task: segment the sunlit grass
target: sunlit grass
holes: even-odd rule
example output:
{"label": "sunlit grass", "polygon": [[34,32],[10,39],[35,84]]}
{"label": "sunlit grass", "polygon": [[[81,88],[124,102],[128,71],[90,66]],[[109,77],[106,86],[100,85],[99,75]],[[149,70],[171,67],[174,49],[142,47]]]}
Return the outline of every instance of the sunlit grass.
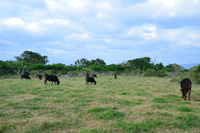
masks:
{"label": "sunlit grass", "polygon": [[84,133],[93,132],[198,132],[200,129],[200,85],[193,85],[191,96],[191,101],[185,101],[181,98],[180,85],[174,82],[170,82],[170,79],[166,78],[147,77],[131,77],[119,76],[115,81],[114,77],[108,76],[107,77],[100,76],[96,77],[97,85],[86,85],[85,79],[84,77],[74,78],[60,78],[61,83],[59,86],[53,85],[49,82],[48,85],[44,85],[44,82],[37,79],[28,80],[12,79],[4,79],[0,80],[0,132],[15,132],[19,133],[24,132],[78,132]]}

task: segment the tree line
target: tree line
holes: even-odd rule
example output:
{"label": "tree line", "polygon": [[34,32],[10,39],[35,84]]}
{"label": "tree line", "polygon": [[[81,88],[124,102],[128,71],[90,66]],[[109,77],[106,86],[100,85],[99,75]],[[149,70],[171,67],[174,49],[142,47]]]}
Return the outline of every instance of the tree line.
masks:
{"label": "tree line", "polygon": [[177,64],[170,64],[166,66],[165,66],[161,63],[156,63],[152,62],[150,57],[143,57],[130,60],[124,62],[119,64],[114,64],[106,65],[106,64],[103,59],[96,58],[98,59],[88,60],[85,58],[79,59],[72,64],[70,65],[66,65],[61,63],[53,64],[47,64],[48,62],[48,56],[43,56],[38,53],[37,53],[30,51],[25,51],[19,56],[15,56],[16,61],[1,61],[0,59],[0,75],[17,74],[21,74],[28,71],[32,74],[39,73],[45,73],[62,75],[69,74],[72,76],[76,76],[80,73],[97,73],[118,74],[136,75],[149,76],[155,76],[160,77],[171,76],[176,75],[182,73],[190,73],[190,75],[194,75],[195,79],[199,80],[200,66],[198,66],[189,70],[185,69],[179,65]]}

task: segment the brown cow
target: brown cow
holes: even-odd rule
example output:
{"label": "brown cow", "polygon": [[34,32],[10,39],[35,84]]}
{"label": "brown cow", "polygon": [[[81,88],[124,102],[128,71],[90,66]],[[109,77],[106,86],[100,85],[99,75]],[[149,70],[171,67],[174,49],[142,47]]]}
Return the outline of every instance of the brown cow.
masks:
{"label": "brown cow", "polygon": [[180,90],[182,93],[182,99],[183,97],[186,101],[186,99],[187,95],[186,97],[188,91],[188,95],[189,96],[188,100],[190,101],[190,97],[191,89],[192,85],[190,79],[186,78],[182,80],[180,84],[181,88],[181,90]]}

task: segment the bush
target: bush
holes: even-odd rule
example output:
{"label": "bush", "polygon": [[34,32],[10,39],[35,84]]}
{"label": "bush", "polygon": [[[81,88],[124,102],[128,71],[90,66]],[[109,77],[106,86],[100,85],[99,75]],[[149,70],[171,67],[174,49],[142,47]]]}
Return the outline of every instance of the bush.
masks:
{"label": "bush", "polygon": [[196,67],[194,68],[189,71],[190,79],[195,83],[200,84],[200,73],[199,73],[197,68]]}
{"label": "bush", "polygon": [[168,76],[166,72],[167,71],[161,70],[159,71],[157,71],[156,75],[159,77],[164,77]]}
{"label": "bush", "polygon": [[104,67],[103,67],[99,65],[92,65],[89,67],[91,70],[98,71],[96,72],[104,71]]}
{"label": "bush", "polygon": [[143,73],[144,76],[148,77],[153,76],[157,76],[157,72],[156,71],[152,69],[149,69],[144,72]]}
{"label": "bush", "polygon": [[72,73],[71,71],[70,77],[76,77],[78,74],[78,72],[74,71]]}
{"label": "bush", "polygon": [[48,70],[43,73],[46,74],[50,74],[48,75],[56,74],[56,71],[53,69],[49,70]]}

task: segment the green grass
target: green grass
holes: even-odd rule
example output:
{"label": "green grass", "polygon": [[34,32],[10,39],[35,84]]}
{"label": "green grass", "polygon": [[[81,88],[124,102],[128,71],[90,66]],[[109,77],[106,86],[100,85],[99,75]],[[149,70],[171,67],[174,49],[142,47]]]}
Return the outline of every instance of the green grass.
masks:
{"label": "green grass", "polygon": [[44,86],[44,82],[37,79],[27,80],[13,79],[9,79],[9,77],[0,80],[0,132],[30,133],[35,132],[45,132],[43,133],[55,132],[95,133],[122,132],[147,132],[151,133],[158,132],[175,132],[179,133],[186,132],[199,132],[200,128],[200,85],[192,85],[191,100],[189,101],[183,101],[180,89],[180,85],[175,82],[170,82],[171,78],[141,77],[127,77],[119,76],[116,80],[110,76],[100,77],[96,78],[97,85],[86,85],[84,77],[72,78],[59,78],[62,83],[58,86],[49,84]]}
{"label": "green grass", "polygon": [[123,119],[124,117],[124,113],[122,112],[120,112],[108,107],[106,108],[96,107],[92,109],[87,110],[89,111],[87,112],[92,115],[93,116],[94,116],[99,119],[108,120],[119,119]]}

